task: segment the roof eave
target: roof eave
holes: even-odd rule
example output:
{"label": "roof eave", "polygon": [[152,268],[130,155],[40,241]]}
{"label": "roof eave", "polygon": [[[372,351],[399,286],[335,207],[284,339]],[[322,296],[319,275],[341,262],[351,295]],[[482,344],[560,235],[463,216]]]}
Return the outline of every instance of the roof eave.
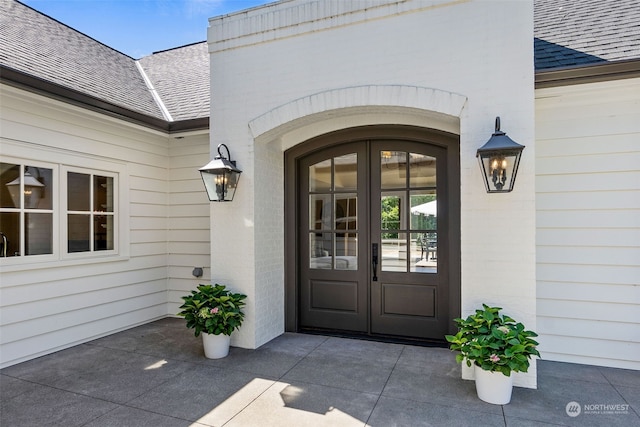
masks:
{"label": "roof eave", "polygon": [[553,68],[536,71],[535,76],[535,89],[580,84],[616,80],[629,78],[640,77],[640,59],[631,59],[611,62],[605,62],[586,65]]}
{"label": "roof eave", "polygon": [[116,105],[78,91],[34,76],[0,64],[0,81],[9,85],[84,108],[156,130],[169,133],[208,129],[210,121],[208,117],[169,122],[163,119],[143,114],[121,106]]}

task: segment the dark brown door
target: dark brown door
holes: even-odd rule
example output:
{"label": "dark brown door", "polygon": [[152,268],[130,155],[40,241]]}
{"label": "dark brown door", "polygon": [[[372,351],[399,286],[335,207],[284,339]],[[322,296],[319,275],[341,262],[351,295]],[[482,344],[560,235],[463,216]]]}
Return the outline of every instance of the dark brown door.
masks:
{"label": "dark brown door", "polygon": [[451,323],[449,281],[449,201],[446,182],[448,165],[446,148],[435,144],[391,138],[375,140],[366,139],[326,148],[300,158],[298,165],[298,204],[299,208],[297,242],[299,250],[299,327],[329,329],[377,335],[409,337],[423,339],[442,339]]}

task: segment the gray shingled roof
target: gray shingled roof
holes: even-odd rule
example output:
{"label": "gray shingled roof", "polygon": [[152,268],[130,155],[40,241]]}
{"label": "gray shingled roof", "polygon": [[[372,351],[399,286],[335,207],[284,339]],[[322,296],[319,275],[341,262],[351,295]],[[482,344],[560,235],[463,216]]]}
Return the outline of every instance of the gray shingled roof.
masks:
{"label": "gray shingled roof", "polygon": [[534,0],[534,45],[535,67],[537,71],[558,67],[581,66],[605,62],[640,58],[640,0]]}
{"label": "gray shingled roof", "polygon": [[208,51],[206,41],[170,50],[158,52],[140,59],[141,66],[168,110],[173,120],[182,120],[209,116],[209,62]]}
{"label": "gray shingled roof", "polygon": [[[136,60],[14,0],[0,0],[0,66],[70,89],[108,103],[164,123],[164,116],[136,65]],[[560,67],[580,66],[640,58],[640,0],[534,0],[534,50],[536,71],[545,71]],[[202,42],[156,53],[140,59],[139,63],[174,122],[195,119],[206,119],[209,115],[209,63],[206,43]]]}
{"label": "gray shingled roof", "polygon": [[163,118],[162,113],[148,90],[142,77],[133,59],[113,49],[94,40],[83,34],[20,3],[10,0],[0,0],[0,63],[7,67],[83,93],[122,107],[136,111],[152,117]]}

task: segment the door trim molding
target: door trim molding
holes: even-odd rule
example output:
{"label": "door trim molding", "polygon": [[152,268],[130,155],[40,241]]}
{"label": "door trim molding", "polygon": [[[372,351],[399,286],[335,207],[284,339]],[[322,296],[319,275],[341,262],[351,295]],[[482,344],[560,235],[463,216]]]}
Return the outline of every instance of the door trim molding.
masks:
{"label": "door trim molding", "polygon": [[460,316],[461,304],[461,257],[460,234],[460,146],[459,135],[427,128],[399,125],[378,125],[344,129],[316,137],[295,146],[285,152],[285,228],[284,232],[285,246],[285,331],[298,331],[298,285],[299,276],[298,265],[297,234],[299,226],[298,215],[299,206],[297,182],[299,159],[313,152],[335,145],[366,139],[372,140],[393,138],[432,144],[447,148],[447,184],[450,200],[450,221],[449,270],[450,290],[449,311],[451,319],[449,329],[452,334],[455,330],[454,318]]}

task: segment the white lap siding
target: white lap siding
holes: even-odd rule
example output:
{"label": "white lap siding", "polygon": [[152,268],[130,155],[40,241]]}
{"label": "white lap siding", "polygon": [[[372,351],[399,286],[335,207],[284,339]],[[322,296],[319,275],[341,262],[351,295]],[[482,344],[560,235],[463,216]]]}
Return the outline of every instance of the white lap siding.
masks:
{"label": "white lap siding", "polygon": [[[1,260],[0,303],[0,367],[7,366],[159,318],[167,316],[167,234],[169,218],[168,185],[169,145],[167,135],[13,88],[1,86],[1,154],[8,157],[63,166],[104,169],[117,172],[119,184],[118,237],[121,244],[117,255],[66,259],[59,254],[44,263],[31,258]],[[53,227],[63,227],[59,216]],[[53,246],[63,248],[57,239]]]}
{"label": "white lap siding", "polygon": [[635,369],[640,369],[640,99],[640,79],[626,79],[609,82],[595,83],[536,90],[537,305],[538,321],[542,355],[544,359]]}

